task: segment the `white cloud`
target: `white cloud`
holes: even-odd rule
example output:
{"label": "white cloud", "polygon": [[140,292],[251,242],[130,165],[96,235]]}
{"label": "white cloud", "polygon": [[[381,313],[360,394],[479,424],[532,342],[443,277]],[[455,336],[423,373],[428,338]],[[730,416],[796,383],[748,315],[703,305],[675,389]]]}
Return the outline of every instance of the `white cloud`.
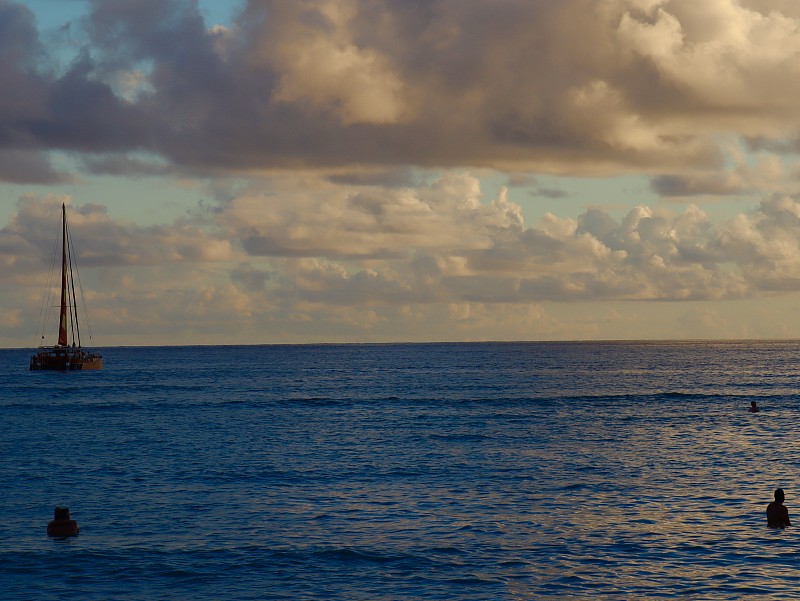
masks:
{"label": "white cloud", "polygon": [[[273,177],[269,211],[248,202],[256,194],[253,187],[188,221],[148,228],[112,219],[102,206],[85,205],[72,208],[70,214],[95,332],[111,332],[118,344],[159,336],[167,342],[228,340],[267,341],[293,340],[484,339],[595,337],[615,331],[633,338],[637,327],[657,331],[642,317],[661,302],[687,304],[696,332],[758,332],[753,324],[738,329],[731,317],[714,318],[712,306],[698,307],[698,301],[767,298],[800,290],[800,204],[795,198],[773,195],[752,211],[715,223],[695,205],[677,213],[641,205],[619,218],[597,208],[574,218],[545,215],[538,223],[528,224],[503,190],[493,199],[484,198],[477,178],[461,171],[409,188],[334,184],[321,177]],[[1,325],[0,338],[26,337],[38,305],[46,264],[37,258],[52,248],[60,203],[69,198],[28,196],[20,200],[15,216],[0,232],[0,287],[5,311],[15,311]],[[597,307],[616,306],[617,317],[598,309],[573,315],[573,324],[563,315],[564,307],[600,302]],[[246,252],[254,231],[272,242]],[[674,312],[675,334],[682,314]],[[618,322],[629,313],[628,327]]]}
{"label": "white cloud", "polygon": [[259,45],[260,58],[275,69],[278,81],[272,98],[274,102],[309,106],[336,114],[345,125],[360,123],[395,123],[404,113],[403,85],[386,58],[374,50],[356,45],[349,23],[358,13],[358,4],[350,0],[329,0],[310,2],[304,0],[290,3],[282,2],[272,4]]}
{"label": "white cloud", "polygon": [[599,299],[658,300],[726,299],[749,297],[774,286],[776,279],[791,287],[788,275],[800,258],[799,233],[785,215],[800,208],[792,198],[765,201],[757,211],[715,225],[696,205],[674,214],[640,205],[619,220],[599,209],[591,209],[577,219],[545,215],[538,224],[525,225],[520,208],[508,200],[504,189],[491,201],[482,198],[478,180],[464,173],[446,175],[431,184],[404,189],[335,186],[322,182],[310,187],[307,177],[299,189],[286,180],[271,199],[269,212],[248,192],[228,203],[218,218],[231,238],[240,239],[253,260],[280,260],[285,294],[317,303],[369,305],[444,302],[510,303]]}
{"label": "white cloud", "polygon": [[619,39],[633,51],[650,60],[664,79],[679,88],[687,99],[694,98],[698,106],[705,106],[706,115],[715,127],[734,126],[741,134],[751,130],[762,132],[771,126],[777,128],[786,121],[787,111],[793,111],[800,88],[797,83],[800,67],[795,59],[800,47],[800,20],[778,11],[760,12],[735,0],[709,0],[702,2],[687,0],[668,0],[650,9],[648,18],[642,19],[632,12],[625,12],[619,26]]}
{"label": "white cloud", "polygon": [[[401,2],[382,0],[251,0],[229,27],[207,27],[194,2],[183,0],[132,3],[98,0],[91,3],[80,33],[85,50],[63,69],[36,29],[32,12],[21,3],[0,1],[0,48],[7,59],[0,70],[0,152],[0,183],[18,197],[17,185],[68,184],[76,197],[99,179],[135,175],[216,179],[216,192],[178,221],[147,227],[115,218],[99,203],[72,202],[71,221],[92,304],[106,330],[129,336],[260,341],[261,332],[271,340],[589,337],[648,332],[723,332],[726,336],[767,330],[754,322],[739,327],[733,307],[781,297],[786,303],[800,288],[800,183],[788,154],[797,151],[800,32],[800,7],[790,0],[564,0],[556,2],[452,0]],[[22,198],[0,234],[1,341],[24,334],[40,291],[61,202],[69,197],[28,195]],[[562,189],[535,185],[545,172],[585,176],[639,172],[651,177],[653,191],[672,202],[569,214]],[[504,188],[487,195],[474,173],[485,166],[504,170],[513,185],[527,184],[553,212],[529,222]],[[761,205],[725,220],[684,201],[717,200],[726,197]],[[609,206],[613,200],[571,193],[573,205]],[[660,323],[654,308],[670,316],[670,325]]]}
{"label": "white cloud", "polygon": [[59,178],[39,152],[56,149],[72,153],[139,153],[158,155],[174,169],[211,174],[290,167],[294,169],[486,166],[512,171],[602,174],[626,172],[669,173],[721,167],[729,138],[766,139],[791,136],[800,126],[795,100],[800,92],[800,15],[790,4],[776,0],[670,0],[633,2],[628,0],[537,2],[518,0],[491,3],[467,1],[393,2],[386,0],[250,0],[230,28],[207,29],[195,3],[175,0],[128,4],[103,0],[93,3],[86,21],[86,50],[64,73],[40,67],[46,53],[27,9],[9,3],[0,18],[18,34],[5,45],[14,63],[0,70],[0,87],[14,91],[0,99],[0,126],[6,134],[3,152],[14,152],[26,165],[25,181],[56,182]]}
{"label": "white cloud", "polygon": [[[228,290],[228,305],[243,315],[253,313],[261,296],[288,309],[296,302],[335,306],[393,306],[436,303],[536,303],[544,301],[724,299],[750,297],[763,291],[800,289],[800,203],[792,197],[770,197],[756,210],[716,224],[694,205],[676,214],[639,205],[618,220],[600,209],[591,209],[576,219],[545,215],[536,225],[525,224],[519,206],[509,201],[503,189],[492,201],[482,198],[478,180],[464,173],[451,173],[430,184],[404,189],[333,185],[323,180],[275,178],[269,211],[250,189],[206,215],[206,224],[185,222],[146,228],[112,220],[101,206],[84,205],[70,211],[71,226],[83,267],[122,267],[141,278],[139,287],[159,289],[157,273],[164,272],[164,288],[200,286],[200,290]],[[58,220],[59,197],[25,197],[9,225],[0,231],[0,258],[5,282],[31,286],[33,274],[42,274]],[[110,281],[117,291],[131,290],[130,281]],[[200,307],[219,293],[199,293]],[[202,286],[203,276],[216,285]],[[186,271],[181,264],[199,266]]]}
{"label": "white cloud", "polygon": [[407,256],[410,251],[453,247],[484,248],[491,244],[491,229],[522,224],[521,208],[507,201],[505,191],[488,205],[481,204],[480,180],[463,174],[447,173],[430,185],[411,188],[388,189],[375,186],[345,186],[308,178],[274,177],[269,194],[251,189],[230,201],[219,218],[232,237],[239,239],[250,254],[265,256],[330,256],[368,259],[391,256]]}

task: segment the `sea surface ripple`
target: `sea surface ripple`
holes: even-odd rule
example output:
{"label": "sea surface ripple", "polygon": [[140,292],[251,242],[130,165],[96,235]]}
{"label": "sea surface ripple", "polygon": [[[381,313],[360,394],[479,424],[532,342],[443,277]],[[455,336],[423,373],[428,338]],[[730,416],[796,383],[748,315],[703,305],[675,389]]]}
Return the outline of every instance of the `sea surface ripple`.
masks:
{"label": "sea surface ripple", "polygon": [[[0,350],[0,521],[0,598],[7,600],[202,599],[371,600],[684,599],[794,598],[800,596],[800,542],[795,529],[768,530],[763,512],[777,486],[786,489],[788,510],[800,526],[800,371],[798,342],[516,343],[106,348],[104,371],[81,373],[27,372],[29,350]],[[45,527],[56,505],[67,505],[82,529],[79,537],[63,540],[46,538]],[[757,415],[746,410],[754,399],[762,409]]]}

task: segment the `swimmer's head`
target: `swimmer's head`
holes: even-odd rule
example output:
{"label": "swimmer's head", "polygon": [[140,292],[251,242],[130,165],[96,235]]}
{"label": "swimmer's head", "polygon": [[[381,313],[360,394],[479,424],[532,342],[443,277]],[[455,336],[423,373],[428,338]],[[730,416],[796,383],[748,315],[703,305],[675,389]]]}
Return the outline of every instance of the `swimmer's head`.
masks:
{"label": "swimmer's head", "polygon": [[783,502],[785,498],[785,496],[784,491],[780,488],[779,488],[775,490],[774,495],[776,501]]}

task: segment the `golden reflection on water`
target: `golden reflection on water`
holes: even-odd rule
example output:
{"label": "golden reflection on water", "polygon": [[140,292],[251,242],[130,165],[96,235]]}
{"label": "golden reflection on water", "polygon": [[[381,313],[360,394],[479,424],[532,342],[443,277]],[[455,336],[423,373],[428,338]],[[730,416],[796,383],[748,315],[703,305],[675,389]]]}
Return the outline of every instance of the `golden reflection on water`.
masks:
{"label": "golden reflection on water", "polygon": [[[149,388],[150,371],[139,384],[144,391],[131,407],[94,406],[108,394],[105,383],[90,396],[84,386],[73,392],[14,389],[28,398],[7,408],[6,449],[17,458],[5,462],[6,551],[3,570],[15,569],[19,583],[47,582],[53,566],[70,558],[45,539],[32,516],[23,528],[19,511],[38,512],[60,485],[39,468],[67,466],[75,489],[83,492],[82,535],[73,546],[93,551],[91,563],[81,551],[70,565],[87,582],[109,581],[107,570],[128,570],[128,557],[146,567],[132,573],[128,585],[149,586],[154,573],[172,591],[176,570],[157,575],[168,564],[189,566],[191,583],[247,585],[251,596],[280,583],[274,598],[419,599],[631,599],[665,597],[684,599],[800,598],[798,527],[768,530],[764,511],[775,487],[785,488],[790,515],[800,525],[800,445],[800,346],[796,344],[595,344],[357,347],[308,349],[266,349],[274,361],[284,357],[284,385],[274,371],[242,373],[240,365],[255,352],[248,347],[232,363],[231,379],[181,393],[170,387]],[[205,369],[217,379],[228,348]],[[752,416],[746,408],[755,397],[763,411]],[[55,428],[41,428],[38,421],[48,416]]]}
{"label": "golden reflection on water", "polygon": [[[800,435],[795,397],[785,399],[778,395],[757,414],[747,413],[748,398],[680,398],[658,402],[600,403],[590,408],[573,406],[569,411],[570,427],[560,432],[562,438],[551,459],[555,471],[549,482],[562,481],[555,498],[538,502],[534,511],[540,522],[551,524],[532,536],[540,543],[550,540],[553,551],[540,569],[539,578],[551,579],[550,594],[579,590],[590,580],[595,592],[614,591],[646,596],[680,580],[680,594],[737,599],[736,588],[770,594],[799,585],[798,574],[787,572],[787,563],[795,564],[793,552],[787,555],[785,545],[795,547],[793,530],[777,531],[766,528],[765,508],[777,486],[787,489],[787,504],[796,524],[800,524],[800,484],[795,476],[800,460],[800,447],[789,443]],[[526,598],[523,587],[514,590],[514,598]]]}

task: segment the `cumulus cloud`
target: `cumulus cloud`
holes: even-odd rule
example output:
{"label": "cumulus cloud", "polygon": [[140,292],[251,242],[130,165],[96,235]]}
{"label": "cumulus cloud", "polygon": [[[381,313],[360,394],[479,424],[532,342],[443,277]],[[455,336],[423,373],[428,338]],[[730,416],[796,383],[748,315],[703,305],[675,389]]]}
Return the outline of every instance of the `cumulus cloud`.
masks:
{"label": "cumulus cloud", "polygon": [[[502,188],[493,198],[484,197],[478,179],[468,173],[450,172],[431,182],[405,188],[332,184],[324,177],[274,179],[269,212],[253,189],[243,189],[213,207],[199,207],[188,217],[167,225],[145,227],[112,218],[102,205],[71,205],[70,220],[95,326],[124,335],[192,333],[194,341],[212,340],[222,331],[252,340],[254,324],[283,333],[269,339],[314,340],[315,326],[331,334],[369,339],[372,333],[409,339],[463,337],[467,331],[490,339],[493,330],[504,338],[523,331],[548,338],[558,331],[592,332],[589,325],[568,328],[543,307],[549,303],[656,302],[756,299],[778,292],[800,291],[800,200],[778,194],[765,199],[755,210],[715,223],[696,205],[677,212],[640,205],[619,216],[595,207],[574,218],[548,215],[529,225]],[[7,327],[14,329],[36,317],[28,314],[37,304],[58,227],[60,204],[71,198],[29,196],[21,198],[9,224],[0,231],[0,289],[8,309],[22,310]]]}
{"label": "cumulus cloud", "polygon": [[717,197],[785,192],[797,189],[796,166],[788,165],[778,156],[770,154],[761,154],[749,159],[739,147],[729,146],[728,156],[732,164],[728,167],[716,170],[701,170],[679,174],[663,174],[651,178],[651,189],[662,197],[677,198],[685,198],[702,196]]}
{"label": "cumulus cloud", "polygon": [[[176,222],[146,227],[112,218],[100,204],[74,204],[71,221],[82,265],[93,275],[89,287],[103,319],[131,332],[150,330],[145,314],[158,305],[162,327],[169,319],[192,332],[249,330],[252,323],[312,340],[321,320],[335,331],[387,332],[402,337],[410,323],[424,324],[416,332],[499,332],[534,331],[545,337],[566,327],[543,306],[549,303],[624,303],[751,299],[800,288],[800,266],[797,153],[800,31],[800,8],[791,0],[565,0],[557,2],[450,0],[399,2],[391,0],[248,0],[228,27],[205,24],[195,0],[91,0],[84,17],[70,25],[76,47],[68,60],[39,33],[32,12],[18,0],[0,0],[0,183],[79,185],[81,173],[123,177],[180,175],[213,180],[206,200]],[[513,193],[558,201],[567,194],[540,174],[602,175],[641,172],[651,177],[651,191],[674,202],[614,211],[596,208],[568,217],[548,214],[530,223],[505,189],[486,197],[475,174],[486,166],[506,173]],[[24,196],[0,235],[0,269],[7,329],[26,322],[18,307],[33,306],[50,248],[62,196]],[[756,209],[716,223],[690,201],[741,194],[766,198]],[[687,323],[716,327],[710,313],[694,311]]]}
{"label": "cumulus cloud", "polygon": [[327,190],[324,182],[310,191],[307,182],[293,190],[286,186],[270,201],[271,211],[260,211],[265,201],[246,192],[226,205],[216,218],[228,237],[239,240],[251,260],[279,261],[285,294],[320,304],[489,303],[596,300],[718,300],[750,297],[774,289],[791,289],[800,273],[797,222],[798,200],[785,196],[764,201],[758,210],[721,223],[712,223],[704,211],[692,205],[678,214],[639,205],[619,219],[600,209],[590,209],[575,219],[547,214],[533,226],[525,223],[519,206],[508,200],[504,189],[493,199],[482,199],[479,181],[468,174],[451,173],[430,184],[407,189],[344,187]]}
{"label": "cumulus cloud", "polygon": [[[227,273],[226,279],[246,294],[267,293],[298,302],[340,305],[394,305],[437,302],[517,303],[546,301],[731,299],[800,287],[800,202],[795,198],[777,195],[764,200],[756,210],[716,224],[694,205],[677,214],[640,205],[619,218],[595,207],[572,219],[547,214],[535,224],[525,224],[520,207],[508,199],[504,188],[494,198],[484,199],[478,178],[454,171],[428,184],[401,189],[391,187],[333,186],[323,178],[276,182],[269,212],[262,209],[265,201],[247,189],[215,208],[167,225],[145,227],[112,219],[103,206],[87,204],[70,209],[70,226],[78,243],[79,261],[86,267],[154,268],[160,266],[192,264]],[[44,270],[58,224],[60,203],[69,198],[28,196],[21,199],[16,214],[0,232],[0,257],[8,280]]]}
{"label": "cumulus cloud", "polygon": [[[285,187],[273,182],[273,192],[267,196],[256,190],[243,193],[228,204],[220,219],[229,230],[229,235],[241,240],[246,251],[256,256],[325,256],[339,258],[360,259],[405,256],[416,249],[447,248],[467,243],[477,247],[490,245],[490,229],[521,221],[521,209],[501,196],[489,205],[481,204],[480,182],[474,177],[452,173],[439,178],[433,184],[414,188],[351,187],[318,183],[311,194],[308,189],[309,180],[302,180],[301,187],[292,179]],[[273,207],[265,212],[265,205]]]}
{"label": "cumulus cloud", "polygon": [[30,12],[20,2],[0,1],[0,29],[15,32],[2,38],[5,60],[0,72],[0,88],[14,91],[0,99],[0,146],[11,149],[154,153],[180,167],[216,173],[252,169],[361,166],[490,166],[508,170],[592,174],[642,170],[670,174],[680,169],[721,166],[724,152],[719,133],[768,140],[797,130],[798,65],[795,57],[800,47],[800,16],[792,3],[773,0],[710,0],[629,0],[538,2],[511,0],[500,3],[440,0],[397,2],[386,0],[249,0],[231,27],[206,27],[194,1],[134,2],[95,0],[84,22],[86,46],[67,69],[51,69]]}
{"label": "cumulus cloud", "polygon": [[758,289],[769,291],[795,291],[800,285],[800,204],[796,198],[774,196],[762,202],[758,210],[749,215],[739,215],[728,223],[722,231],[716,243],[724,256],[736,262],[749,282]]}
{"label": "cumulus cloud", "polygon": [[325,112],[331,112],[345,125],[361,123],[395,123],[402,118],[404,111],[403,84],[392,68],[389,58],[375,49],[357,43],[351,25],[359,11],[359,3],[353,0],[329,0],[315,2],[271,3],[265,23],[266,27],[260,34],[257,57],[266,62],[277,74],[277,84],[271,100],[276,103],[305,104]]}
{"label": "cumulus cloud", "polygon": [[[135,224],[113,221],[103,205],[85,204],[68,210],[68,221],[75,240],[78,261],[87,267],[153,265],[188,262],[211,262],[232,260],[237,256],[229,242],[186,220],[167,225],[143,227]],[[71,204],[71,197],[52,195],[43,197],[28,195],[20,199],[17,211],[8,224],[0,230],[0,259],[8,270],[4,274],[9,281],[13,276],[27,277],[31,272],[40,273],[48,268],[54,240],[60,235],[60,209],[62,203]]]}
{"label": "cumulus cloud", "polygon": [[793,57],[800,48],[800,35],[797,18],[775,10],[761,12],[756,9],[758,3],[751,2],[749,7],[733,0],[712,0],[701,3],[663,0],[657,2],[639,3],[644,13],[641,17],[632,11],[624,12],[617,31],[630,50],[648,59],[662,77],[677,87],[691,92],[698,106],[720,109],[711,117],[724,123],[726,119],[733,119],[740,128],[764,128],[771,118],[777,126],[781,115],[791,112],[799,88],[793,82],[800,68]]}

